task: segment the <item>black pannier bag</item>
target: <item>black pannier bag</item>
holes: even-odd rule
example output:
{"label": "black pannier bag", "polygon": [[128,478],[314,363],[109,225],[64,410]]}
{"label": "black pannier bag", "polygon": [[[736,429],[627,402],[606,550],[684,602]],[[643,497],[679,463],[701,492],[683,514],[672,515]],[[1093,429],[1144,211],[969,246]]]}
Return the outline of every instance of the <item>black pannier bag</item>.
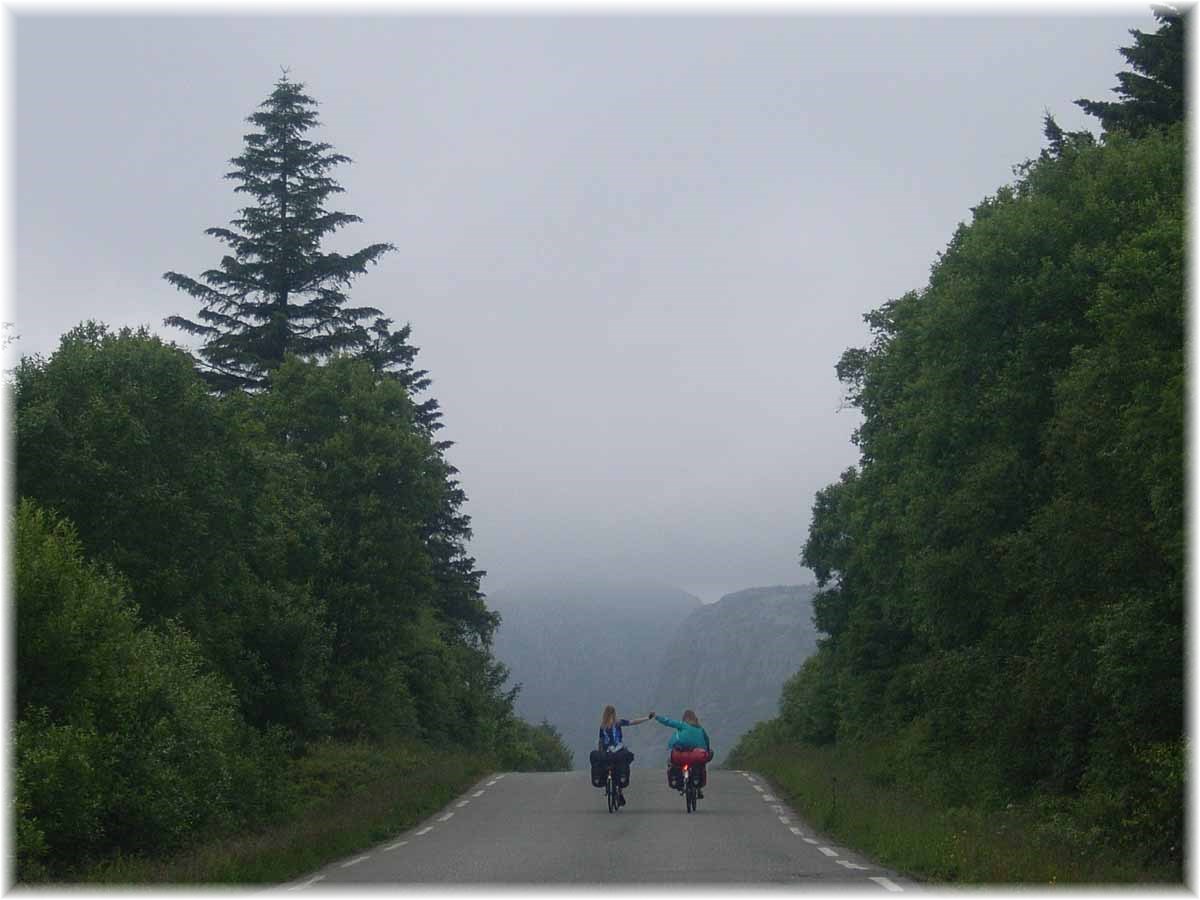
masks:
{"label": "black pannier bag", "polygon": [[623,788],[628,786],[630,782],[630,764],[634,756],[631,752],[624,748],[615,754],[610,754],[597,750],[591,751],[589,759],[591,764],[591,782],[594,787],[604,787],[607,779],[607,770],[610,760],[616,764],[616,774],[619,786]]}

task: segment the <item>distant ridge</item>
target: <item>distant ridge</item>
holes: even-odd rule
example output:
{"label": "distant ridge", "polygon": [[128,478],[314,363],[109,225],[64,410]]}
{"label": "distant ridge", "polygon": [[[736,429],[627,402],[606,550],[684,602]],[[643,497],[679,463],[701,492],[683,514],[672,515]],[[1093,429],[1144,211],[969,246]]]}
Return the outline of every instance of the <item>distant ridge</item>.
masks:
{"label": "distant ridge", "polygon": [[677,718],[685,707],[694,709],[711,737],[718,764],[742,734],[758,722],[776,716],[781,687],[815,651],[818,634],[812,622],[812,599],[818,589],[814,585],[780,586],[750,588],[727,595],[715,603],[697,609],[684,621],[667,647],[655,683],[652,701],[657,710]]}

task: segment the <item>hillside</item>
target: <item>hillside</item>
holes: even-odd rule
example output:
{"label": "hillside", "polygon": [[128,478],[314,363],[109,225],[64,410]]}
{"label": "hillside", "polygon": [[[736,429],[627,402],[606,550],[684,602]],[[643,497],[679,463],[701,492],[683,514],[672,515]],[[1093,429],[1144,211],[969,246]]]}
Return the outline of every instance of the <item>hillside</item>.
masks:
{"label": "hillside", "polygon": [[775,717],[782,684],[798,670],[805,659],[816,651],[817,633],[812,623],[812,601],[815,585],[753,588],[724,596],[719,602],[696,609],[683,623],[665,649],[656,679],[653,700],[656,710],[677,719],[687,706],[695,710],[710,736],[719,763],[741,735],[758,722]]}

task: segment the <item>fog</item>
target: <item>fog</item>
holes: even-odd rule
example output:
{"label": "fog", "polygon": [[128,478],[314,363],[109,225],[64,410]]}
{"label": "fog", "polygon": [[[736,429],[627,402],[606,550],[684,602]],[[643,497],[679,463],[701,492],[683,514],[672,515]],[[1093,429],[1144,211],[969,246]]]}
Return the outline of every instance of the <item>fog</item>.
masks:
{"label": "fog", "polygon": [[470,547],[491,590],[558,575],[614,574],[672,584],[709,601],[742,587],[810,582],[799,561],[815,494],[858,459],[850,437],[858,421],[833,370],[843,350],[870,341],[862,314],[926,282],[931,265],[975,204],[1013,178],[1012,167],[1039,153],[1047,110],[1067,129],[1096,128],[1071,101],[1110,98],[1131,28],[1155,30],[1148,4],[1085,12],[883,16],[864,7],[849,16],[695,14],[440,16],[414,14],[243,16],[20,14],[14,20],[16,342],[8,354],[50,354],[62,333],[85,319],[140,325],[187,346],[186,335],[161,325],[168,314],[195,315],[196,303],[161,279],[167,269],[193,275],[216,265],[226,249],[203,229],[228,224],[241,202],[223,176],[250,126],[245,122],[286,67],[321,105],[318,137],[355,161],[332,172],[345,189],[332,206],[363,217],[328,246],[346,251],[383,240],[399,248],[351,286],[351,300],[407,323],[433,383],[475,531]]}

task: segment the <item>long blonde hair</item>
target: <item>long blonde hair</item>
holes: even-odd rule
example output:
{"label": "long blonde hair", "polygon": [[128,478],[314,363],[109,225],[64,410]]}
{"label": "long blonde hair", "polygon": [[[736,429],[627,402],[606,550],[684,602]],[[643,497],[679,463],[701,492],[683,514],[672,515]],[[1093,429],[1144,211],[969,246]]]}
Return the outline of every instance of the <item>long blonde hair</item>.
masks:
{"label": "long blonde hair", "polygon": [[682,721],[696,726],[700,726],[700,723],[694,711],[690,709],[685,709],[682,715]]}
{"label": "long blonde hair", "polygon": [[616,713],[615,706],[611,705],[606,705],[602,713],[601,728],[608,728],[615,724],[616,718]]}

